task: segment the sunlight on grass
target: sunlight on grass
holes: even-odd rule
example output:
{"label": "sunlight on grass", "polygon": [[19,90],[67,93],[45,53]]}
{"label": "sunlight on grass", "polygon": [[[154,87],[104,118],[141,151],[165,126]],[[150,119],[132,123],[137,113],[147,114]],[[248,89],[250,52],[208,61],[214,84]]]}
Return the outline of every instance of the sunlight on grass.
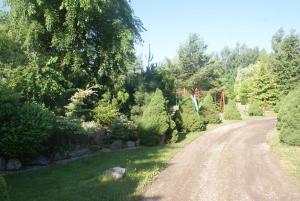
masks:
{"label": "sunlight on grass", "polygon": [[[142,147],[137,149],[116,151],[108,153],[101,153],[62,165],[51,165],[47,167],[36,171],[32,171],[6,177],[7,182],[12,201],[22,201],[26,200],[43,201],[63,201],[67,200],[78,201],[105,201],[109,200],[114,201],[139,200],[141,195],[144,190],[167,165],[169,160],[173,157],[176,152],[206,132],[194,132],[185,135],[181,142],[164,146],[150,147]],[[112,177],[104,174],[105,170],[117,166],[126,168],[126,174],[123,178],[116,180]],[[220,126],[221,125],[208,125],[208,131]],[[222,124],[232,123],[226,122]]]}
{"label": "sunlight on grass", "polygon": [[269,142],[271,146],[273,153],[278,157],[283,168],[287,170],[290,174],[296,177],[299,182],[300,182],[300,147],[294,146],[290,146],[286,144],[280,142],[279,137],[279,133],[275,128],[269,136]]}

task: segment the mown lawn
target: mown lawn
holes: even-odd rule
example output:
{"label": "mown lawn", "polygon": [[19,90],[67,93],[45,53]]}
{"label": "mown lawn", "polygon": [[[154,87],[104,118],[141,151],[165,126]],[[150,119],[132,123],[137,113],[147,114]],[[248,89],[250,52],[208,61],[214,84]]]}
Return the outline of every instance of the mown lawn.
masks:
{"label": "mown lawn", "polygon": [[[147,147],[131,150],[127,150],[104,153],[100,153],[96,155],[75,161],[62,165],[54,164],[36,171],[25,172],[17,175],[9,176],[5,177],[7,182],[10,196],[12,201],[102,201],[115,201],[138,200],[143,190],[165,166],[175,152],[180,148],[203,133],[191,133],[182,137],[182,141],[176,144],[163,147]],[[114,180],[102,176],[105,170],[115,166],[120,166],[127,168],[126,176],[119,180]]]}
{"label": "mown lawn", "polygon": [[285,169],[292,175],[296,177],[300,185],[300,147],[294,146],[290,146],[286,144],[280,142],[279,137],[279,133],[275,128],[272,133],[269,136],[269,142],[271,146],[273,152],[278,159],[279,157],[280,162],[284,169]]}

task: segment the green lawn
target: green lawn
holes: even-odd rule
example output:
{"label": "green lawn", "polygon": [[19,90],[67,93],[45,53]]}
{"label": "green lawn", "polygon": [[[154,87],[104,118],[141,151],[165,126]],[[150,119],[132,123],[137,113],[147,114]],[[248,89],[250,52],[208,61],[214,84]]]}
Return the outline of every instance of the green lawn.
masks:
{"label": "green lawn", "polygon": [[285,169],[292,175],[296,177],[300,185],[300,147],[294,146],[290,146],[286,144],[281,143],[279,139],[279,133],[275,128],[272,133],[269,136],[269,143],[271,146],[273,152],[278,159],[279,159],[282,166]]}
{"label": "green lawn", "polygon": [[[107,201],[138,200],[140,195],[144,189],[165,166],[175,152],[189,142],[201,135],[203,133],[191,133],[182,137],[182,141],[176,144],[163,147],[147,147],[131,150],[127,150],[104,153],[100,153],[93,156],[74,161],[64,165],[51,165],[36,171],[25,172],[17,175],[9,176],[5,177],[7,182],[10,195],[12,201],[98,201],[102,200]],[[119,166],[127,168],[126,177],[115,181],[110,178],[103,177],[103,171],[114,166]]]}

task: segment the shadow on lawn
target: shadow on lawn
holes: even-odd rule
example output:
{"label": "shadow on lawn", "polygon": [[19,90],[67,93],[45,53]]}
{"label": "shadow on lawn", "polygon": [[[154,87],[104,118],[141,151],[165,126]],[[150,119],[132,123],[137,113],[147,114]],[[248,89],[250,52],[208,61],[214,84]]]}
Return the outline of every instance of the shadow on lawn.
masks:
{"label": "shadow on lawn", "polygon": [[[145,186],[154,176],[158,174],[160,170],[168,165],[165,161],[174,148],[166,146],[167,147],[147,147],[134,150],[130,150],[107,153],[99,153],[99,155],[89,157],[63,165],[50,165],[49,167],[35,171],[22,173],[18,175],[14,175],[6,177],[12,201],[30,200],[41,201],[64,201],[68,200],[77,201],[106,201],[155,200],[159,200],[159,197],[151,198],[145,198],[141,197],[141,192]],[[118,180],[103,180],[103,172],[107,169],[115,166],[126,167],[126,176]]]}

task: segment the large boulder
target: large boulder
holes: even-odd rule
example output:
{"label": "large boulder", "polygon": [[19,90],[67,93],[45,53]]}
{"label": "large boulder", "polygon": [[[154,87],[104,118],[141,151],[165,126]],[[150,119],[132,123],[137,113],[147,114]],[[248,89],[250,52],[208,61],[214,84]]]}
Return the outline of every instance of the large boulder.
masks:
{"label": "large boulder", "polygon": [[105,174],[111,176],[115,179],[119,179],[121,178],[125,175],[126,169],[124,168],[118,167],[115,167],[111,168],[105,171]]}
{"label": "large boulder", "polygon": [[0,171],[1,171],[5,170],[6,166],[6,161],[4,157],[0,157]]}
{"label": "large boulder", "polygon": [[19,170],[22,166],[22,164],[20,160],[18,159],[9,159],[6,165],[6,169],[10,171]]}

